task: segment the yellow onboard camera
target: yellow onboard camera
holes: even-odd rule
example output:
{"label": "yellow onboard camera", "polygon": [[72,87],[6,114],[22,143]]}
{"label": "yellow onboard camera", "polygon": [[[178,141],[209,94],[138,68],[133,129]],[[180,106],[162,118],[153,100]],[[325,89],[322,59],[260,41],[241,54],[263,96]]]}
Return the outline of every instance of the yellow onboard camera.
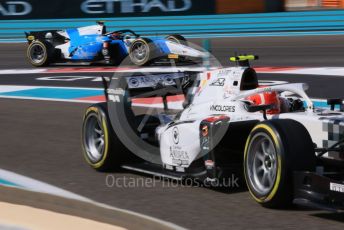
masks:
{"label": "yellow onboard camera", "polygon": [[230,61],[232,62],[236,62],[238,66],[248,67],[250,66],[249,61],[251,60],[255,60],[259,59],[259,56],[255,55],[240,55],[238,56],[234,56],[229,58]]}

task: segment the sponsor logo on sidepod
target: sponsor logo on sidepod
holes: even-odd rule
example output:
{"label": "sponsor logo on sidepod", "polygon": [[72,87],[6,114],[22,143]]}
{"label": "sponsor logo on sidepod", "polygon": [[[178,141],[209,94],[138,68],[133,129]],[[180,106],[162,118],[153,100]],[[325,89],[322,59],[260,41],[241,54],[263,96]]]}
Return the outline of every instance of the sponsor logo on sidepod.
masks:
{"label": "sponsor logo on sidepod", "polygon": [[212,105],[210,108],[211,111],[224,112],[235,112],[235,106],[218,105],[217,105]]}

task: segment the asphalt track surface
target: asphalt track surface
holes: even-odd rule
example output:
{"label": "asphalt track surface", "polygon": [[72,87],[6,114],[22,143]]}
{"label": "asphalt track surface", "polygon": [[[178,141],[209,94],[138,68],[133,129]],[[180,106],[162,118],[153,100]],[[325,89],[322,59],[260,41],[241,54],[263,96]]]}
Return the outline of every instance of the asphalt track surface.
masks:
{"label": "asphalt track surface", "polygon": [[[234,189],[218,189],[218,190],[157,182],[154,186],[129,188],[122,179],[117,186],[106,186],[106,179],[109,175],[118,178],[148,179],[149,177],[124,171],[119,173],[108,174],[96,172],[87,166],[81,155],[80,138],[83,113],[88,104],[8,99],[0,99],[0,140],[1,145],[0,168],[16,172],[63,188],[101,202],[142,213],[166,220],[191,229],[344,229],[344,213],[337,214],[299,207],[289,210],[272,210],[263,208],[256,204],[244,188]],[[239,38],[212,39],[212,49],[215,55],[225,64],[227,57],[234,53],[234,47],[238,53],[253,53],[261,55],[261,59],[254,63],[258,66],[344,66],[343,49],[344,51],[343,36],[316,36],[312,37]],[[276,80],[284,80],[294,82],[308,82],[311,86],[310,96],[315,97],[329,97],[342,96],[343,77],[272,75],[260,75],[261,79]],[[26,62],[24,55],[24,44],[0,44],[0,69],[32,68]],[[9,76],[0,76],[0,85],[7,84],[77,86],[89,86],[100,87],[100,82],[81,81],[69,82],[36,81],[37,75],[13,75]]]}

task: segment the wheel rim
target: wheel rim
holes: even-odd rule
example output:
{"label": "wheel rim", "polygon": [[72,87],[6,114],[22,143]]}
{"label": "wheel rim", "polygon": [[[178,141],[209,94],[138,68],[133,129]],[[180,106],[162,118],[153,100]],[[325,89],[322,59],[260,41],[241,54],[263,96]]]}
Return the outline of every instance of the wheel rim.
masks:
{"label": "wheel rim", "polygon": [[30,55],[31,59],[34,63],[39,63],[43,61],[45,56],[45,52],[43,47],[39,44],[35,44],[31,47],[30,51]]}
{"label": "wheel rim", "polygon": [[268,195],[274,186],[276,178],[277,172],[277,156],[276,149],[271,138],[267,134],[263,133],[257,133],[252,139],[250,145],[248,149],[246,165],[249,183],[256,194],[261,197]]}
{"label": "wheel rim", "polygon": [[87,118],[85,122],[84,133],[84,144],[87,155],[91,162],[97,162],[101,160],[103,155],[104,155],[104,148],[105,144],[104,131],[97,116],[98,115],[92,114]]}
{"label": "wheel rim", "polygon": [[134,58],[138,61],[143,61],[146,57],[148,53],[148,48],[146,44],[142,42],[136,42],[133,46],[132,50],[132,54]]}

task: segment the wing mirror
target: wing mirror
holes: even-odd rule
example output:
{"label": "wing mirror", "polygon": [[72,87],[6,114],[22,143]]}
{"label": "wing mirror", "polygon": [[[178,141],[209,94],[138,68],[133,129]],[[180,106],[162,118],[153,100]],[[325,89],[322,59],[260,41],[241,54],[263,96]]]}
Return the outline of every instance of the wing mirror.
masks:
{"label": "wing mirror", "polygon": [[269,104],[267,105],[247,105],[247,111],[250,112],[256,112],[261,111],[263,112],[263,116],[266,121],[267,119],[266,111],[272,109],[274,109],[274,105],[273,104]]}

